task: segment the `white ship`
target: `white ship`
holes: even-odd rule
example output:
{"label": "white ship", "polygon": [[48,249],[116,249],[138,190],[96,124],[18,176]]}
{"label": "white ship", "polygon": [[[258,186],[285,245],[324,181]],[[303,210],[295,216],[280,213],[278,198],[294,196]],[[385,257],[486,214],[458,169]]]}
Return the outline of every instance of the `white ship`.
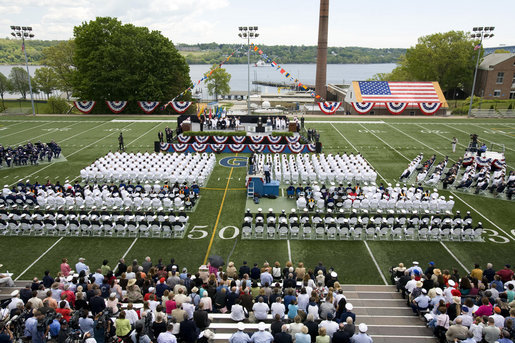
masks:
{"label": "white ship", "polygon": [[265,63],[265,61],[261,60],[260,60],[254,64],[254,67],[269,67],[272,65]]}

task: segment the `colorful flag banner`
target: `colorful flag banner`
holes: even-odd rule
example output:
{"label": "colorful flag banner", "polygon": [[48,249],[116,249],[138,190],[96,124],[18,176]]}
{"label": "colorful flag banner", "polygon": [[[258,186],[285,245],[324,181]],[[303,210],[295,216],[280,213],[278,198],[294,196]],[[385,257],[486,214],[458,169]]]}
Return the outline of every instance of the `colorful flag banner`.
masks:
{"label": "colorful flag banner", "polygon": [[195,82],[185,90],[176,96],[170,101],[166,104],[164,105],[163,109],[164,109],[178,98],[182,96],[188,92],[189,91],[193,89],[202,82],[206,80],[208,76],[209,76],[217,69],[221,68],[225,63],[229,61],[231,57],[233,57],[235,53],[239,51],[244,45],[243,43],[241,46],[236,49],[222,62],[216,67],[208,72],[206,77],[206,75],[205,75],[200,79],[196,82]]}

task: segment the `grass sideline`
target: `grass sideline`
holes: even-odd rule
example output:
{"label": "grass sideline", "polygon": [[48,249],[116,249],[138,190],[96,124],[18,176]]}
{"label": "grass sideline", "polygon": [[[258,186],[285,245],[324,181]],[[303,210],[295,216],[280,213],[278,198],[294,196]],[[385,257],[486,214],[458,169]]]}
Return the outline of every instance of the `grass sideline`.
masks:
{"label": "grass sideline", "polygon": [[[206,254],[218,254],[240,265],[243,260],[257,263],[278,261],[283,265],[291,257],[294,263],[302,261],[309,267],[314,267],[319,260],[335,268],[344,284],[382,284],[382,279],[364,243],[359,241],[284,241],[241,241],[238,234],[245,208],[245,168],[232,168],[228,168],[217,164],[195,212],[191,216],[191,224],[184,240],[133,239],[99,238],[64,238],[55,244],[59,238],[0,237],[0,263],[16,277],[39,258],[19,279],[29,279],[35,276],[41,277],[46,269],[57,273],[62,256],[74,263],[80,257],[85,257],[91,268],[98,268],[105,257],[113,268],[119,258],[126,254],[128,261],[137,258],[140,262],[147,254],[156,262],[160,257],[166,262],[173,256],[179,265],[194,270],[202,263]],[[507,165],[515,166],[515,119],[471,119],[410,117],[380,117],[350,118],[332,116],[316,117],[306,117],[306,126],[320,130],[324,153],[360,152],[387,182],[395,182],[412,158],[422,151],[425,157],[435,153],[439,162],[445,154],[453,161],[463,155],[463,146],[459,146],[456,153],[451,152],[451,137],[456,136],[461,144],[467,144],[469,133],[478,133],[480,140],[505,144]],[[144,116],[0,116],[0,145],[24,144],[27,140],[47,142],[53,139],[61,145],[67,161],[34,167],[0,169],[0,182],[11,185],[19,180],[57,181],[72,180],[78,177],[80,170],[108,152],[117,148],[117,135],[123,130],[127,152],[152,151],[158,130],[176,126],[170,122],[137,122],[138,119],[159,119],[170,120],[174,117]],[[369,247],[382,273],[388,277],[388,268],[401,261],[407,263],[417,259],[424,265],[433,260],[441,268],[455,268],[465,273],[457,259],[469,270],[474,263],[492,262],[499,269],[504,263],[515,263],[515,242],[507,236],[515,237],[515,206],[513,202],[459,193],[454,210],[471,211],[475,222],[482,221],[487,230],[484,243],[464,243],[444,242],[452,255],[438,242],[368,242]],[[212,235],[219,211],[220,215],[215,235]],[[127,122],[112,122],[113,119],[127,119]],[[218,159],[233,155],[221,154]],[[208,253],[211,237],[213,242]],[[54,244],[53,248],[41,257]]]}

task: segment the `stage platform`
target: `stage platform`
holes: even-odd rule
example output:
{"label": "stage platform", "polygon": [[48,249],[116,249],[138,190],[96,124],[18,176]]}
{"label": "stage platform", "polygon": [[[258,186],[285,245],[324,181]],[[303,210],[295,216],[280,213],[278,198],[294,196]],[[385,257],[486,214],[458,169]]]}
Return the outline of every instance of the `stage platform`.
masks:
{"label": "stage platform", "polygon": [[[249,135],[258,136],[267,136],[275,132],[289,132],[288,128],[284,129],[272,129],[272,126],[263,125],[264,132],[258,132],[256,123],[243,123],[235,129],[226,129],[222,130],[214,129],[210,129],[205,124],[202,131],[215,132],[245,132]],[[191,125],[191,131],[196,132],[200,132],[200,123],[193,122]],[[293,133],[298,135],[297,131]]]}

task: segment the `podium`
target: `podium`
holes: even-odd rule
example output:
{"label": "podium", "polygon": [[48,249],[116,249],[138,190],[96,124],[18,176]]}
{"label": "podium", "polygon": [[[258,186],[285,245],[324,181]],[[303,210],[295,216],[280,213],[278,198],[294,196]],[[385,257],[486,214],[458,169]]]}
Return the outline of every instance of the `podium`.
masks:
{"label": "podium", "polygon": [[182,132],[191,131],[191,122],[182,122],[181,125]]}
{"label": "podium", "polygon": [[270,183],[265,183],[265,179],[264,174],[257,174],[255,175],[248,175],[246,185],[247,183],[247,190],[252,184],[254,194],[258,194],[261,196],[270,195],[279,196],[279,188],[280,182],[272,179]]}
{"label": "podium", "polygon": [[294,122],[289,122],[289,132],[297,132],[297,124]]}

